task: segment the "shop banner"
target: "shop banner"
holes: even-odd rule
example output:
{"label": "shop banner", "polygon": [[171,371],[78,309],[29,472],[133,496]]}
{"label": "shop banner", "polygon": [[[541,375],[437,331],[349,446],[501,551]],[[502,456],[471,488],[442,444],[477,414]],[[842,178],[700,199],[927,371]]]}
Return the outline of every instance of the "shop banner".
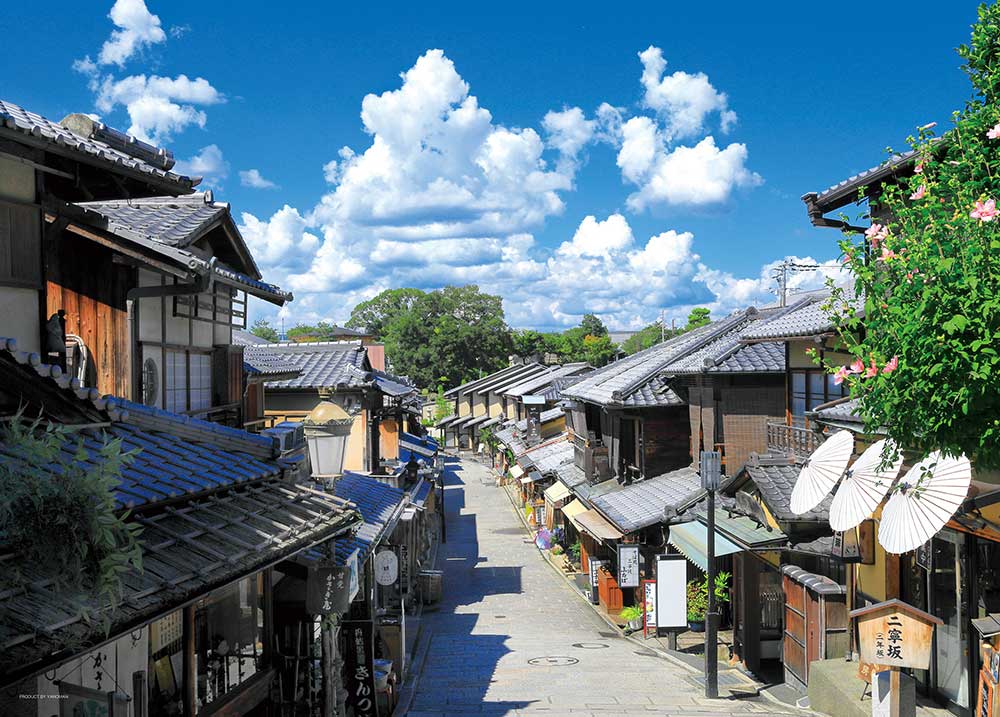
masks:
{"label": "shop banner", "polygon": [[640,559],[639,547],[636,545],[620,545],[618,547],[618,585],[622,588],[628,587],[633,588],[638,587],[640,583],[640,579],[639,575],[640,569],[639,563]]}
{"label": "shop banner", "polygon": [[656,635],[656,580],[642,580],[643,593],[644,637],[648,637],[649,633]]}
{"label": "shop banner", "polygon": [[342,631],[345,643],[345,652],[344,656],[348,707],[353,707],[353,712],[356,717],[378,717],[378,703],[375,689],[374,660],[373,622],[369,620],[349,620],[342,623]]}
{"label": "shop banner", "polygon": [[589,566],[589,573],[591,589],[591,603],[597,606],[600,602],[599,591],[599,569],[608,561],[591,558],[588,560]]}
{"label": "shop banner", "polygon": [[683,555],[673,554],[663,554],[656,557],[656,627],[673,629],[687,627],[687,563]]}
{"label": "shop banner", "polygon": [[348,610],[351,602],[350,587],[350,568],[333,566],[313,566],[308,569],[306,584],[306,612],[315,615],[324,615],[334,613],[343,613]]}

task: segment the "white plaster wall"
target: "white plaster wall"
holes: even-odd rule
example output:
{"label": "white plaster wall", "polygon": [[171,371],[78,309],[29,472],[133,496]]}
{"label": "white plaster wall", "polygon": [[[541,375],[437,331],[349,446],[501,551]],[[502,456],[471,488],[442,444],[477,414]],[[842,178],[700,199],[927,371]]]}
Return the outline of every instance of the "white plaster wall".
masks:
{"label": "white plaster wall", "polygon": [[35,171],[31,166],[0,157],[0,197],[8,198],[26,202],[35,202]]}
{"label": "white plaster wall", "polygon": [[0,286],[0,332],[0,336],[16,339],[18,348],[26,351],[40,353],[39,292],[33,289]]}
{"label": "white plaster wall", "polygon": [[[59,713],[59,688],[49,677],[54,677],[67,683],[107,692],[115,690],[132,696],[132,676],[134,672],[148,670],[148,629],[144,627],[132,633],[57,667],[54,671],[38,677],[37,693],[41,695],[53,695],[54,699],[38,699],[38,717],[50,717]],[[101,672],[103,676],[99,683],[96,678],[95,659],[99,654],[102,662]],[[130,702],[129,715],[132,714]]]}

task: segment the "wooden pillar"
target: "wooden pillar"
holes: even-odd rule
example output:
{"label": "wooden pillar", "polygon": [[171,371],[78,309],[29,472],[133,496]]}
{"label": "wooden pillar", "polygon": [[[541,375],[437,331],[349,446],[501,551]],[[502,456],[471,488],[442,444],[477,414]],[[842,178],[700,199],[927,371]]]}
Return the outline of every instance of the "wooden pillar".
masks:
{"label": "wooden pillar", "polygon": [[888,553],[885,553],[885,599],[901,598],[900,583],[900,575],[901,565],[900,556]]}
{"label": "wooden pillar", "polygon": [[337,648],[337,640],[332,625],[332,619],[322,617],[321,628],[323,687],[323,717],[334,717],[337,713],[337,686],[338,682],[336,678]]}
{"label": "wooden pillar", "polygon": [[191,605],[183,608],[183,642],[184,646],[183,659],[183,677],[182,681],[183,713],[186,717],[196,717],[197,711],[197,675],[195,655],[195,607]]}
{"label": "wooden pillar", "polygon": [[263,662],[265,669],[273,666],[274,644],[273,583],[273,567],[263,570],[263,593],[262,597],[263,615]]}

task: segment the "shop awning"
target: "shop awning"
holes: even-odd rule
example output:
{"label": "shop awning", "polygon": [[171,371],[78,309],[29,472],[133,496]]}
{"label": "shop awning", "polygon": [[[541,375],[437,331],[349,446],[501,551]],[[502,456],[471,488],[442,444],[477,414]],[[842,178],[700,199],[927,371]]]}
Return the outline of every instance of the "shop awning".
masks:
{"label": "shop awning", "polygon": [[491,427],[500,423],[502,419],[502,416],[495,416],[482,424],[481,428],[486,428]]}
{"label": "shop awning", "polygon": [[[727,511],[717,509],[715,513],[715,526],[717,533],[737,544],[743,549],[752,550],[762,548],[783,546],[787,541],[787,536],[780,530],[759,524],[751,518],[739,515],[730,516]],[[703,523],[708,519],[706,515],[697,515],[698,519]]]}
{"label": "shop awning", "polygon": [[571,521],[578,529],[582,529],[577,522],[577,517],[588,510],[584,504],[576,498],[561,508],[563,515]]}
{"label": "shop awning", "polygon": [[510,467],[510,472],[512,477],[516,479],[524,475],[524,470],[519,464],[515,464]]}
{"label": "shop awning", "polygon": [[[690,561],[703,570],[707,570],[708,565],[707,556],[707,538],[708,532],[706,526],[699,522],[690,522],[682,524],[671,525],[668,542],[679,550]],[[741,552],[742,549],[717,531],[715,531],[715,557]]]}
{"label": "shop awning", "polygon": [[618,540],[623,537],[623,533],[610,523],[596,510],[590,509],[576,516],[574,523],[579,528],[596,539],[601,541],[610,540]]}
{"label": "shop awning", "polygon": [[556,503],[572,494],[567,486],[561,482],[558,481],[544,491],[545,498],[553,503]]}
{"label": "shop awning", "polygon": [[526,475],[520,478],[520,482],[523,484],[531,483],[542,479],[543,478],[542,474],[535,470],[532,470]]}

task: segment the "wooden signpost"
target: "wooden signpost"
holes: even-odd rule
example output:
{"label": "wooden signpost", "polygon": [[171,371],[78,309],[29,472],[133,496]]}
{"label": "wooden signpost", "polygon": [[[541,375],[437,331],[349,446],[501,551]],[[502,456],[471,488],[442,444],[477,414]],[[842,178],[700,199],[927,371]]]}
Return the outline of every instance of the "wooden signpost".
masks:
{"label": "wooden signpost", "polygon": [[904,667],[925,669],[929,667],[935,626],[942,624],[942,620],[897,599],[893,599],[851,611],[849,616],[857,621],[861,664],[860,675],[869,674],[873,682],[886,670],[890,671],[887,715],[894,717],[907,717],[915,714],[915,701],[901,699],[901,675],[898,670]]}

